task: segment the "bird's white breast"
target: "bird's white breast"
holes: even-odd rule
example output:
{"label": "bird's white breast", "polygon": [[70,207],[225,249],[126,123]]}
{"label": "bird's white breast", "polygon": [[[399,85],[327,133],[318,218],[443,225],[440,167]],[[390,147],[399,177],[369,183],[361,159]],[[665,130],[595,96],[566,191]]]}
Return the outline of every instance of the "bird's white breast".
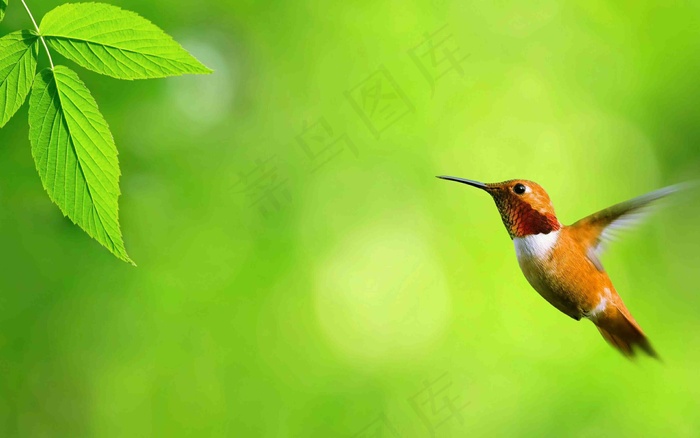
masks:
{"label": "bird's white breast", "polygon": [[523,237],[515,237],[513,240],[518,260],[540,260],[546,257],[552,250],[558,241],[560,230],[556,230],[547,234],[540,234],[530,235]]}

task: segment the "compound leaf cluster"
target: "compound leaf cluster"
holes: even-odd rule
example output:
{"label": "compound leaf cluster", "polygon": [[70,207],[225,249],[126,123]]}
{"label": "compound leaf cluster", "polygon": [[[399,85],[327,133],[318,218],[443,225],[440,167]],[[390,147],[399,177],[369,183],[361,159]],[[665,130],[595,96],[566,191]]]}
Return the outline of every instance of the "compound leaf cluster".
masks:
{"label": "compound leaf cluster", "polygon": [[[98,3],[77,3],[59,6],[46,14],[37,29],[16,31],[0,38],[0,127],[5,125],[29,96],[29,135],[32,155],[42,183],[50,198],[64,214],[117,257],[133,264],[125,249],[119,224],[118,207],[120,169],[114,140],[107,124],[89,90],[74,71],[64,65],[54,65],[49,50],[55,51],[84,68],[119,79],[138,79],[159,78],[184,74],[203,74],[211,72],[162,30],[137,14],[111,5]],[[42,45],[49,58],[50,66],[37,73],[37,61]],[[4,16],[8,1],[0,0],[0,21]]]}

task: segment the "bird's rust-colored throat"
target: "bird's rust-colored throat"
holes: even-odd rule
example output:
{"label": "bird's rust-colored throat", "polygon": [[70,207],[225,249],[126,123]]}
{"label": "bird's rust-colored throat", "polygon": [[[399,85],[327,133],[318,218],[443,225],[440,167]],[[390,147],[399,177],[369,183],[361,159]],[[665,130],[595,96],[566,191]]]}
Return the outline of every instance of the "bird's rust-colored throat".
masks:
{"label": "bird's rust-colored throat", "polygon": [[561,228],[550,199],[544,189],[535,182],[517,179],[496,183],[484,183],[473,180],[450,176],[438,176],[438,178],[464,184],[484,190],[491,195],[496,204],[504,224],[511,238],[520,237],[536,234],[547,234]]}

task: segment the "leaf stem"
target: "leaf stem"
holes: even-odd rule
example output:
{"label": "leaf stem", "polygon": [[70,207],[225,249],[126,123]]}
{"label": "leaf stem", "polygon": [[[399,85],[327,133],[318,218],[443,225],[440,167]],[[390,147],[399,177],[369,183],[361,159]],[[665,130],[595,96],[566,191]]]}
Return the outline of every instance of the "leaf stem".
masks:
{"label": "leaf stem", "polygon": [[34,25],[38,35],[44,47],[47,54],[50,65],[52,70],[54,70],[54,66],[51,55],[45,40],[41,33],[40,29],[31,12],[24,0],[21,1],[25,8],[30,18]]}

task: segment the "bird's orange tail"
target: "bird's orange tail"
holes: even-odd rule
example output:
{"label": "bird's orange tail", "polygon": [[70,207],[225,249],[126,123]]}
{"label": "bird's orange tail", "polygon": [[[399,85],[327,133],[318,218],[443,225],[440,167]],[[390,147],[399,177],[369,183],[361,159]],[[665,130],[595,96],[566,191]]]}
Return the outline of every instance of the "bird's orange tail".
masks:
{"label": "bird's orange tail", "polygon": [[632,357],[636,354],[634,347],[639,347],[650,356],[659,359],[657,354],[639,326],[632,317],[614,306],[610,306],[606,312],[594,322],[604,339],[611,345],[628,357]]}

